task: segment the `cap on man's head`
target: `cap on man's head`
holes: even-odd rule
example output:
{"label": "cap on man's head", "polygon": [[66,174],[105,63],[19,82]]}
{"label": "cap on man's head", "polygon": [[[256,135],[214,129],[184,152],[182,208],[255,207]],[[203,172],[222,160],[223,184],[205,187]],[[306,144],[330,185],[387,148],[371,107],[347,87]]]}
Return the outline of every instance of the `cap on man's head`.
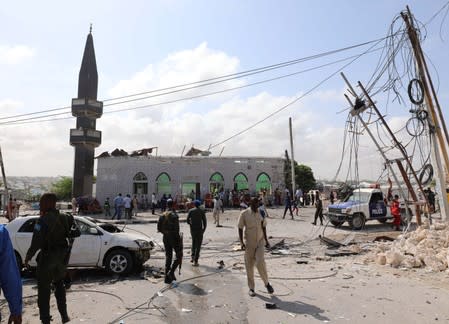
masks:
{"label": "cap on man's head", "polygon": [[194,200],[194,204],[197,208],[198,207],[201,205],[201,202],[198,200]]}

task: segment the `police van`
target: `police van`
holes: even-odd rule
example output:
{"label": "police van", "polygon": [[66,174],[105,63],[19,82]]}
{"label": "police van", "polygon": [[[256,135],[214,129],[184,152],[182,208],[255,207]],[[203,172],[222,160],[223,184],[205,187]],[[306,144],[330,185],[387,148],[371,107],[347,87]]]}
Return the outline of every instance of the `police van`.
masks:
{"label": "police van", "polygon": [[358,230],[364,227],[366,221],[372,220],[376,220],[383,223],[392,218],[390,211],[385,201],[383,192],[377,188],[361,188],[353,190],[352,194],[342,201],[328,206],[326,213],[330,221],[334,226],[338,227],[347,221],[351,228]]}

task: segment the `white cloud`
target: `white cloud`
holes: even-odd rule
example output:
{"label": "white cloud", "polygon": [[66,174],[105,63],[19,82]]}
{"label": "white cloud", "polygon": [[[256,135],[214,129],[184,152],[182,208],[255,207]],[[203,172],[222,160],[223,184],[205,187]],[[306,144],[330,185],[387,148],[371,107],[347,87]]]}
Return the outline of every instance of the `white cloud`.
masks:
{"label": "white cloud", "polygon": [[7,45],[0,45],[0,64],[17,64],[22,62],[35,56],[35,49],[24,45],[17,45],[13,46]]}
{"label": "white cloud", "polygon": [[0,100],[0,107],[1,115],[0,117],[5,117],[12,114],[17,113],[19,109],[23,107],[23,103],[22,102],[11,99],[2,99],[4,100]]}

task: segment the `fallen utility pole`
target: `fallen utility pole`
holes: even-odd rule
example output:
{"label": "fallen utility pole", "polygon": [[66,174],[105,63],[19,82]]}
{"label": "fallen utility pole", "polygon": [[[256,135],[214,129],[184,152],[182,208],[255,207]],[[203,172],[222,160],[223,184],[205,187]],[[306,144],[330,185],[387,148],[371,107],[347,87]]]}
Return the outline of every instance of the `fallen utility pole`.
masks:
{"label": "fallen utility pole", "polygon": [[[357,82],[362,91],[364,95],[369,101],[369,106],[371,106],[375,112],[394,142],[396,147],[398,148],[407,164],[408,167],[416,182],[421,193],[425,197],[423,188],[409,158],[405,149],[402,144],[398,141],[396,137],[386,122],[384,118],[377,108],[375,104],[371,99],[371,98],[361,83],[362,82]],[[415,204],[415,209],[417,221],[418,225],[421,225],[420,208],[418,204],[418,198],[412,186],[409,186],[409,191]],[[409,180],[407,176],[405,176],[404,181],[408,182]]]}
{"label": "fallen utility pole", "polygon": [[[437,182],[437,193],[439,194],[440,200],[441,216],[443,220],[447,220],[447,213],[449,210],[449,205],[446,196],[446,178],[445,176],[449,170],[449,160],[446,148],[449,138],[442,113],[433,86],[430,76],[428,72],[427,66],[416,30],[414,26],[411,11],[407,5],[407,13],[400,13],[406,24],[410,42],[414,53],[416,65],[418,70],[420,80],[422,84],[426,106],[429,112],[433,126],[430,133],[432,145],[431,149],[432,159],[436,166],[435,170]],[[429,83],[431,86],[434,100],[437,106],[440,122],[435,110],[429,88]],[[446,142],[443,138],[440,125],[442,123],[446,136]],[[442,166],[441,155],[442,153],[445,164],[445,173]],[[436,139],[438,140],[439,146],[438,145]]]}
{"label": "fallen utility pole", "polygon": [[[391,165],[391,162],[385,154],[374,136],[366,123],[360,115],[362,111],[368,107],[357,109],[355,109],[355,106],[346,94],[344,96],[348,101],[352,108],[351,114],[357,116],[360,121],[377,148],[379,152],[382,156],[385,162],[386,167],[387,167],[392,175],[394,180],[398,187],[401,196],[403,200],[406,205],[406,211],[407,219],[410,220],[411,216],[409,210],[408,203],[407,205],[408,198],[400,183],[398,178]],[[349,88],[349,92],[356,97],[356,101],[359,98],[344,74],[340,73]]]}

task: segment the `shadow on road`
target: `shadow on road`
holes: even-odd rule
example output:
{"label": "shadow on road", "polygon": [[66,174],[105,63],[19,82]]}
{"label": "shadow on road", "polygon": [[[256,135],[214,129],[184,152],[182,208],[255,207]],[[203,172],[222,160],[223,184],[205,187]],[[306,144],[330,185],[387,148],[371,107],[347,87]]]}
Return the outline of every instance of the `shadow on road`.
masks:
{"label": "shadow on road", "polygon": [[258,294],[257,297],[266,303],[272,303],[276,304],[276,309],[284,311],[295,314],[306,314],[311,316],[315,318],[320,321],[329,321],[330,319],[323,315],[321,315],[324,311],[324,310],[316,306],[299,301],[283,301],[276,296],[267,297]]}

